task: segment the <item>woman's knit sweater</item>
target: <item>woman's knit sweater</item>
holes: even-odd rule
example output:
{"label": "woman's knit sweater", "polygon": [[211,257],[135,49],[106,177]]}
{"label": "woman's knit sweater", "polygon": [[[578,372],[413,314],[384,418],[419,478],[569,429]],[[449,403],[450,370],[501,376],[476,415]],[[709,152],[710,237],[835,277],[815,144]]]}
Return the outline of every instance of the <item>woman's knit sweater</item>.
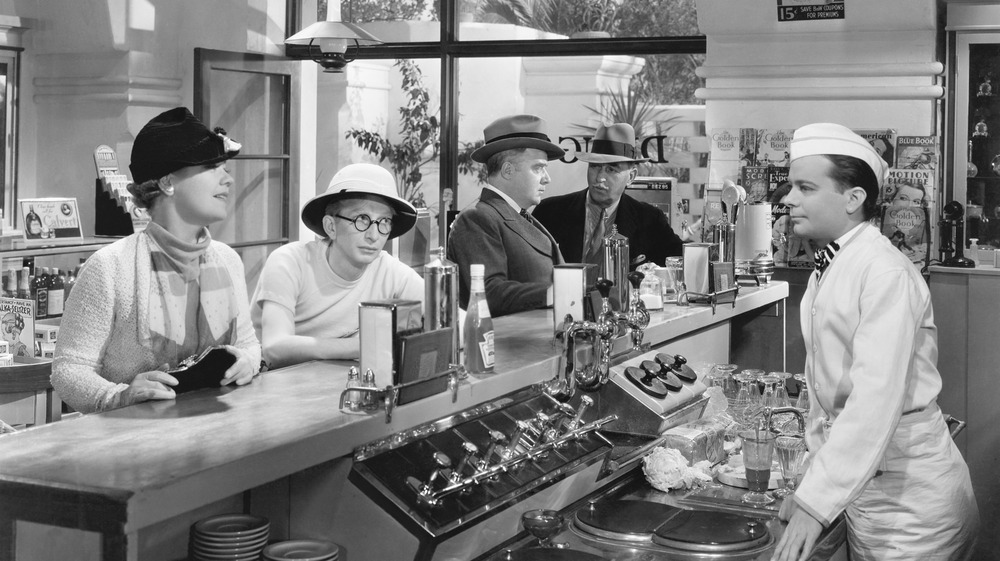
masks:
{"label": "woman's knit sweater", "polygon": [[[95,252],[85,264],[66,304],[52,367],[51,382],[59,397],[76,410],[84,413],[104,410],[115,406],[117,395],[126,389],[138,373],[154,370],[162,370],[164,365],[158,364],[151,350],[141,344],[140,319],[145,317],[149,306],[150,276],[148,245],[139,242],[144,233],[136,233]],[[246,351],[255,366],[260,360],[260,347],[251,323],[242,261],[233,249],[220,242],[212,241],[204,253],[205,259],[227,269],[230,273],[238,307],[237,340],[233,345]]]}

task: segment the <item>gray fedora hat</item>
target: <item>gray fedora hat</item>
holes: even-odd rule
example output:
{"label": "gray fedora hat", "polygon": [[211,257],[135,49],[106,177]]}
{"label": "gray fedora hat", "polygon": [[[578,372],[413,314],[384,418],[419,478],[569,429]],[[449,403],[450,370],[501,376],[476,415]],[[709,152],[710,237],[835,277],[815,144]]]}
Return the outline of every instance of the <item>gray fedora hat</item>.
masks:
{"label": "gray fedora hat", "polygon": [[606,163],[628,162],[639,163],[648,161],[648,158],[642,157],[636,146],[636,137],[633,127],[627,123],[616,123],[609,126],[601,125],[597,130],[590,146],[590,152],[581,152],[576,154],[576,158],[584,162],[601,164]]}
{"label": "gray fedora hat", "polygon": [[505,150],[519,148],[534,148],[546,152],[548,160],[559,159],[565,154],[565,150],[552,142],[547,134],[547,127],[544,120],[534,115],[512,115],[495,120],[484,129],[485,144],[472,153],[472,160],[484,164],[492,155]]}

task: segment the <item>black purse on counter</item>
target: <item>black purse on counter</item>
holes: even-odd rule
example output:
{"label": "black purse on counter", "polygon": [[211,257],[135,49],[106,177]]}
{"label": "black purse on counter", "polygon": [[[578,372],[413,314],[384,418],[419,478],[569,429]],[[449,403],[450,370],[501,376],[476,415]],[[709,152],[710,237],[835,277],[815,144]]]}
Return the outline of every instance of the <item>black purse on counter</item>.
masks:
{"label": "black purse on counter", "polygon": [[212,387],[218,387],[226,372],[236,362],[236,356],[229,352],[224,346],[214,346],[206,349],[199,355],[194,355],[182,361],[177,368],[166,371],[178,380],[178,385],[173,387],[176,394]]}

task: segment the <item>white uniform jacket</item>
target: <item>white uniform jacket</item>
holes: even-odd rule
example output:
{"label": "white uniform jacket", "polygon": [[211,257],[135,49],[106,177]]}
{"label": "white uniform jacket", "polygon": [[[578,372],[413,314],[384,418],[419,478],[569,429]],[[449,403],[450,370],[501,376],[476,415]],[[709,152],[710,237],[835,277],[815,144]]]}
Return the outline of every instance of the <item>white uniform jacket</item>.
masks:
{"label": "white uniform jacket", "polygon": [[810,417],[807,429],[807,444],[814,456],[795,497],[826,525],[833,521],[859,493],[881,467],[882,459],[902,414],[922,409],[935,401],[942,383],[936,367],[937,342],[929,291],[918,271],[876,228],[865,223],[851,233],[819,281],[813,273],[801,303],[800,318],[806,350],[805,372],[810,393]]}

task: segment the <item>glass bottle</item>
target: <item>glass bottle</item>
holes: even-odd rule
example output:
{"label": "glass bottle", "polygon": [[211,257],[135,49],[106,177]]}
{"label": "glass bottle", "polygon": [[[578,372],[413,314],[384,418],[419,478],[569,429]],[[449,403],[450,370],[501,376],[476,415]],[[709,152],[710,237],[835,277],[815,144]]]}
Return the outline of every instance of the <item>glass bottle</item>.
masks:
{"label": "glass bottle", "polygon": [[8,274],[4,276],[3,297],[14,298],[17,294],[17,276],[19,272],[11,270]]}
{"label": "glass bottle", "polygon": [[978,166],[974,163],[973,158],[973,141],[970,139],[968,142],[968,152],[967,173],[967,177],[975,177],[979,174]]}
{"label": "glass bottle", "polygon": [[34,210],[33,205],[29,205],[29,213],[25,217],[25,228],[27,233],[27,237],[32,238],[41,238],[43,226],[40,218]]}
{"label": "glass bottle", "polygon": [[32,298],[35,302],[36,307],[35,312],[36,319],[42,319],[48,317],[48,280],[49,272],[47,267],[41,269],[35,277],[31,286]]}
{"label": "glass bottle", "polygon": [[17,293],[16,297],[20,299],[27,299],[31,298],[30,281],[29,277],[30,273],[28,267],[23,267],[18,273]]}
{"label": "glass bottle", "polygon": [[465,347],[464,367],[469,374],[493,374],[495,361],[494,348],[494,328],[485,293],[484,282],[484,266],[480,264],[471,264],[470,269],[470,294],[465,321],[463,328]]}
{"label": "glass bottle", "polygon": [[48,317],[59,317],[63,314],[65,294],[65,277],[58,268],[54,268],[50,277],[48,295]]}
{"label": "glass bottle", "polygon": [[80,265],[77,265],[76,269],[68,274],[65,285],[64,303],[68,299],[73,288],[74,287],[80,272]]}

